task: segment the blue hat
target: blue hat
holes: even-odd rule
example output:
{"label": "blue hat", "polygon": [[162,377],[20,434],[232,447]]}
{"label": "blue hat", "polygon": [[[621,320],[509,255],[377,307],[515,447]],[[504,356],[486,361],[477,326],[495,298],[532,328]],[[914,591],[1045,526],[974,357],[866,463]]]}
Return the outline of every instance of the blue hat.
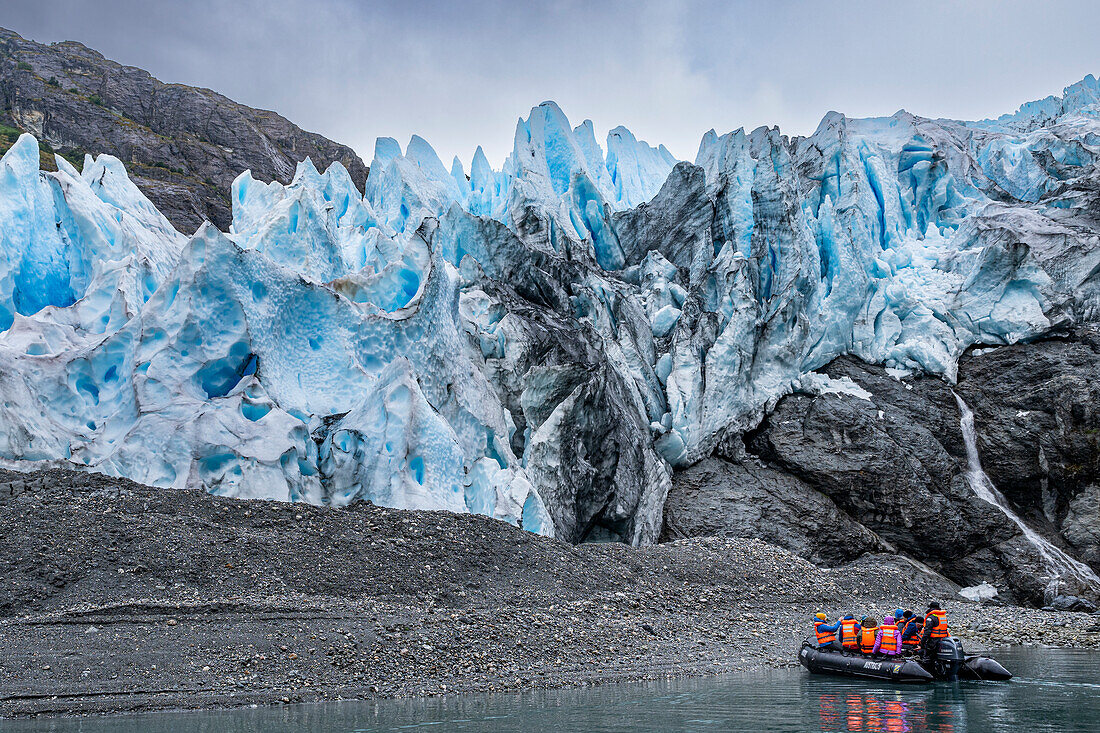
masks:
{"label": "blue hat", "polygon": [[904,613],[903,609],[899,608],[895,609],[894,614],[895,619],[899,619],[903,617]]}

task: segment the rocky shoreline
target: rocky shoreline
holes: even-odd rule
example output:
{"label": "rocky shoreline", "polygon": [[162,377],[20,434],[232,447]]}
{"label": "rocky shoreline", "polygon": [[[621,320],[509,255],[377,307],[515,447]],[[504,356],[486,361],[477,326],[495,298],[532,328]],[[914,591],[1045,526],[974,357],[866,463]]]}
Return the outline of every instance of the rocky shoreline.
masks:
{"label": "rocky shoreline", "polygon": [[195,492],[159,490],[100,475],[54,470],[25,475],[0,474],[0,579],[11,592],[0,605],[0,715],[7,716],[90,714],[557,687],[791,666],[812,612],[880,612],[898,603],[917,606],[933,596],[947,603],[954,627],[973,649],[1013,642],[1100,648],[1100,616],[965,603],[951,584],[893,556],[873,555],[836,569],[823,569],[765,542],[732,538],[691,539],[638,549],[616,544],[567,545],[480,516],[387,509],[365,504],[342,510],[272,502],[228,500]]}

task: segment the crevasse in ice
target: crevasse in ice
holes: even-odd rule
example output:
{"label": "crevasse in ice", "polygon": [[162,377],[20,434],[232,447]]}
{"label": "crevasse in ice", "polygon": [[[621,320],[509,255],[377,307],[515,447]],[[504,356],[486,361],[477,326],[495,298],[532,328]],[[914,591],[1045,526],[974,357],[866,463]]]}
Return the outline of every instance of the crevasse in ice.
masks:
{"label": "crevasse in ice", "polygon": [[1100,245],[1093,216],[1100,133],[1100,90],[1091,75],[1058,97],[1026,104],[1015,114],[974,123],[925,119],[903,112],[888,118],[853,120],[831,112],[809,138],[789,138],[772,128],[704,135],[693,165],[616,127],[600,147],[591,121],[573,127],[557,105],[545,102],[517,123],[513,151],[497,171],[478,147],[467,170],[457,158],[448,169],[425,140],[378,139],[363,195],[339,163],[321,173],[306,159],[288,184],[258,182],[246,170],[232,185],[233,227],[224,234],[207,224],[189,239],[175,231],[108,155],[87,159],[80,173],[59,157],[57,172],[41,172],[37,142],[25,134],[0,160],[0,457],[12,461],[62,461],[164,487],[199,487],[218,494],[342,505],[364,499],[391,506],[478,512],[573,541],[608,538],[640,543],[656,540],[670,474],[753,428],[770,405],[790,391],[862,393],[858,385],[833,383],[815,370],[844,353],[890,368],[954,377],[958,357],[969,345],[1013,342],[1096,317]]}

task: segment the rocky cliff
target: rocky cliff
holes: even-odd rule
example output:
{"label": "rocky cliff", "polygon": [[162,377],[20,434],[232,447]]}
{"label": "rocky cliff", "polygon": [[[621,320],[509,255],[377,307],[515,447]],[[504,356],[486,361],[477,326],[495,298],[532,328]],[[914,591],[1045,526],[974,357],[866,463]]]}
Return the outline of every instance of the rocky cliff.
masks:
{"label": "rocky cliff", "polygon": [[[289,182],[297,162],[309,156],[320,167],[337,160],[345,166],[360,189],[366,177],[366,166],[350,148],[304,131],[276,113],[243,106],[211,90],[161,82],[142,69],[119,64],[80,43],[70,41],[45,45],[22,38],[18,33],[0,28],[0,126],[0,152],[7,149],[20,131],[30,132],[79,167],[85,154],[109,153],[123,160],[133,181],[179,230],[190,235],[205,219],[226,230],[231,220],[229,185],[240,172],[249,168],[259,180]],[[43,161],[52,168],[48,154]]]}
{"label": "rocky cliff", "polygon": [[1062,542],[1087,563],[1100,568],[1100,412],[1100,332],[1090,327],[1061,338],[984,350],[961,362],[958,391],[973,408],[978,426],[978,445],[985,471],[1029,523]]}
{"label": "rocky cliff", "polygon": [[891,376],[881,368],[844,357],[823,370],[833,378],[851,380],[862,392],[787,396],[746,439],[746,450],[735,455],[716,455],[675,475],[665,514],[666,538],[721,535],[760,537],[821,563],[838,564],[875,549],[887,549],[917,559],[965,586],[990,582],[1016,601],[1041,604],[1057,593],[1079,591],[1068,577],[1056,589],[1032,569],[1043,563],[1040,551],[1015,522],[973,492],[955,392],[973,408],[982,466],[1027,523],[1094,566],[1100,555],[1097,506],[1100,457],[1100,432],[1096,408],[1100,383],[1100,334],[1092,328],[1032,343],[973,350],[961,359],[958,385],[923,376]]}

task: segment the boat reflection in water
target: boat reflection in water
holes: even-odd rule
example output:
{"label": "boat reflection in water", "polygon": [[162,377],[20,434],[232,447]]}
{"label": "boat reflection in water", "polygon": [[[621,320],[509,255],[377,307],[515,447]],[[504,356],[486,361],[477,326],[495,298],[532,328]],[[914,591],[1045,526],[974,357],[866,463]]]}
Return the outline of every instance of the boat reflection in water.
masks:
{"label": "boat reflection in water", "polygon": [[[879,691],[837,691],[820,694],[819,709],[820,731],[837,732],[844,731],[900,733],[911,731],[929,731],[944,733],[967,730],[965,707],[960,699],[958,705],[950,705],[949,695],[936,694],[940,691],[890,690]],[[934,695],[935,705],[928,704]]]}

